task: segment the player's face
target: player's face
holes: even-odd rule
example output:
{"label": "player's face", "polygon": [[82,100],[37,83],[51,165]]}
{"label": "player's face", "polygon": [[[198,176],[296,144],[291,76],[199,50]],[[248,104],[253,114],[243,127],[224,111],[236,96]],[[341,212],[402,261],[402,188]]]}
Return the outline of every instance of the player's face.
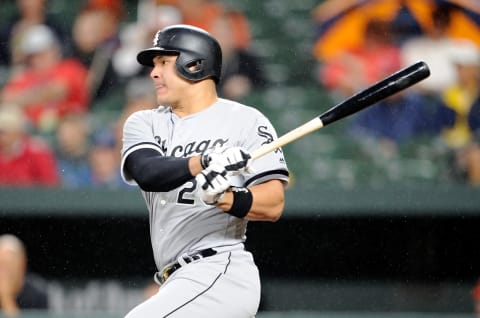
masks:
{"label": "player's face", "polygon": [[153,59],[154,66],[150,75],[153,81],[156,90],[158,103],[167,106],[174,106],[181,103],[181,99],[185,89],[189,86],[189,83],[177,74],[175,62],[176,62],[177,56],[165,55],[157,56]]}

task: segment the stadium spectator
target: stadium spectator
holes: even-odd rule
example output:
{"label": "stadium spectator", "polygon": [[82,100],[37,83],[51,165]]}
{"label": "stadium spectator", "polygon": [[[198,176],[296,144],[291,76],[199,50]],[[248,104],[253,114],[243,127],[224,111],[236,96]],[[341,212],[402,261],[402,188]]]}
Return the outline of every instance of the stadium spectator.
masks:
{"label": "stadium spectator", "polygon": [[59,119],[69,112],[78,111],[86,111],[89,105],[88,94],[88,89],[86,85],[87,71],[78,60],[63,57],[58,40],[53,32],[45,25],[35,25],[28,29],[22,41],[22,51],[27,57],[25,70],[15,75],[6,83],[1,93],[1,100],[6,103],[14,104],[22,107],[36,130],[41,133],[50,133],[55,129]]}
{"label": "stadium spectator", "polygon": [[224,20],[225,15],[228,15],[230,21],[227,26],[224,22],[222,25],[228,28],[229,46],[232,45],[243,52],[250,47],[251,38],[249,22],[243,14],[237,11],[231,12],[218,1],[190,0],[141,0],[138,4],[138,16],[135,22],[123,26],[120,32],[121,45],[119,49],[115,52],[112,60],[114,69],[120,77],[128,80],[134,77],[148,74],[145,69],[139,65],[135,58],[138,51],[143,48],[151,45],[151,40],[158,30],[170,25],[183,23],[192,25],[203,28],[209,32],[214,33],[216,28],[217,19]]}
{"label": "stadium spectator", "polygon": [[94,187],[108,189],[114,189],[127,188],[128,186],[122,179],[120,173],[120,153],[118,149],[117,141],[114,133],[112,129],[106,128],[97,133],[93,137],[93,139],[89,154],[89,161],[92,173],[92,186]]}
{"label": "stadium spectator", "polygon": [[52,151],[47,143],[42,140],[33,137],[29,135],[25,127],[25,122],[23,114],[17,106],[2,106],[0,109],[0,185],[12,187],[49,186],[54,186],[58,185],[58,178],[56,162]]}
{"label": "stadium spectator", "polygon": [[467,41],[458,42],[455,55],[452,58],[457,74],[457,81],[446,89],[442,94],[442,106],[452,111],[454,115],[454,123],[451,127],[447,128],[442,131],[442,139],[447,147],[447,156],[451,165],[450,171],[452,178],[456,181],[465,182],[473,184],[480,184],[480,176],[478,172],[480,163],[478,159],[478,147],[475,132],[480,126],[468,121],[477,117],[479,113],[475,109],[480,97],[480,50],[475,44]]}
{"label": "stadium spectator", "polygon": [[42,280],[37,276],[27,270],[27,258],[26,249],[22,241],[17,237],[11,234],[4,234],[0,236],[0,314],[4,314],[7,317],[16,317],[20,314],[22,310],[44,310],[48,309],[48,297],[45,291]]}
{"label": "stadium spectator", "polygon": [[71,113],[61,119],[55,134],[55,154],[58,164],[58,171],[60,178],[62,187],[69,189],[85,187],[89,187],[92,183],[91,170],[88,161],[88,156],[90,148],[90,128],[87,115],[83,113]]}
{"label": "stadium spectator", "polygon": [[75,18],[72,30],[73,35],[74,56],[81,60],[88,69],[88,76],[87,81],[91,99],[94,102],[108,96],[113,93],[117,92],[121,79],[115,71],[112,64],[112,58],[117,50],[120,46],[120,41],[119,34],[120,24],[124,17],[124,8],[121,0],[90,0],[83,6],[78,14]]}
{"label": "stadium spectator", "polygon": [[480,96],[478,96],[470,110],[468,117],[468,123],[470,128],[473,132],[473,136],[472,140],[458,155],[456,164],[460,167],[460,171],[465,173],[461,176],[470,184],[476,186],[480,186]]}
{"label": "stadium spectator", "polygon": [[468,144],[472,138],[472,130],[469,125],[468,118],[472,107],[474,103],[480,96],[480,49],[473,43],[464,41],[458,43],[456,50],[456,54],[452,57],[452,61],[455,67],[457,79],[455,83],[445,89],[442,93],[442,102],[449,108],[455,111],[455,123],[453,127],[446,129],[443,133],[444,140],[447,145],[452,148],[460,148]]}
{"label": "stadium spectator", "polygon": [[404,66],[410,65],[420,60],[424,61],[428,64],[432,74],[426,79],[415,85],[415,89],[421,90],[426,96],[435,97],[439,96],[446,88],[452,85],[456,82],[456,71],[453,63],[451,57],[455,55],[456,41],[448,36],[446,32],[451,22],[451,12],[449,6],[438,6],[432,13],[432,26],[427,32],[406,41],[401,45],[402,62]]}
{"label": "stadium spectator", "polygon": [[115,52],[112,61],[114,69],[119,76],[126,82],[135,77],[148,75],[149,70],[143,67],[137,62],[136,57],[137,52],[145,47],[151,46],[151,40],[157,31],[169,25],[178,24],[182,22],[181,14],[176,6],[158,3],[158,0],[140,0],[137,9],[137,19],[130,23],[123,24],[120,33],[120,46]]}
{"label": "stadium spectator", "polygon": [[400,48],[395,45],[393,41],[391,24],[389,22],[380,20],[373,19],[367,23],[365,31],[365,41],[363,46],[352,49],[347,49],[321,64],[319,77],[320,81],[326,88],[330,90],[334,99],[342,99],[349,96],[387,76],[401,68],[401,63]]}
{"label": "stadium spectator", "polygon": [[[123,126],[126,119],[133,113],[140,110],[156,108],[157,106],[156,92],[151,80],[148,76],[140,77],[133,78],[127,83],[125,91],[125,103],[118,119],[116,120],[114,129],[117,141],[121,140],[123,132]],[[118,154],[121,150],[121,145],[118,145]]]}
{"label": "stadium spectator", "polygon": [[47,25],[55,34],[60,40],[59,42],[62,46],[64,53],[69,52],[71,45],[67,31],[68,30],[57,17],[49,13],[47,0],[16,0],[16,6],[17,10],[2,25],[0,32],[0,58],[0,64],[11,67],[12,71],[22,64],[24,59],[24,53],[22,52],[20,44],[25,33],[31,26],[39,24]]}
{"label": "stadium spectator", "polygon": [[363,111],[353,118],[348,129],[349,133],[358,141],[367,140],[369,137],[380,141],[391,148],[395,148],[399,145],[422,135],[438,135],[443,127],[451,126],[453,122],[453,111],[439,105],[434,105],[426,104],[422,96],[415,92],[404,92],[395,95],[378,103],[378,104]]}
{"label": "stadium spectator", "polygon": [[222,15],[218,16],[211,24],[211,34],[218,39],[222,49],[222,71],[220,83],[217,87],[219,96],[230,99],[238,100],[248,96],[252,91],[264,89],[266,85],[266,80],[265,75],[258,57],[250,50],[239,48],[233,36],[235,26],[235,22],[240,13],[237,11],[225,11]]}

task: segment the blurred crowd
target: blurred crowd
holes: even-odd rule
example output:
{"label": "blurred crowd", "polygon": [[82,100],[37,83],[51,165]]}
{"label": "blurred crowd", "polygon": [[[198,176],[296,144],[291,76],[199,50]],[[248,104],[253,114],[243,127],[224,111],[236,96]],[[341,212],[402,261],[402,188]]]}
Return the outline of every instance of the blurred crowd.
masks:
{"label": "blurred crowd", "polygon": [[[224,61],[219,96],[231,99],[241,99],[269,85],[262,61],[252,48],[251,24],[243,13],[214,0],[137,0],[134,17],[123,0],[85,0],[65,3],[79,5],[73,18],[67,20],[52,9],[48,0],[15,0],[15,11],[0,25],[0,67],[3,71],[0,93],[0,187],[42,187],[127,189],[119,175],[120,139],[123,123],[133,111],[156,108],[155,90],[149,78],[149,71],[138,64],[135,57],[138,51],[150,46],[156,31],[171,24],[185,23],[204,28],[215,36],[222,46]],[[480,186],[480,42],[468,37],[453,36],[448,32],[454,25],[460,9],[455,6],[437,6],[428,17],[428,28],[422,30],[408,23],[399,28],[395,21],[359,14],[365,21],[362,28],[355,28],[346,20],[346,29],[328,38],[328,34],[344,17],[336,8],[324,4],[347,5],[354,1],[326,1],[312,10],[313,23],[320,26],[311,50],[318,64],[315,83],[326,89],[334,101],[340,101],[394,72],[419,60],[425,61],[431,69],[431,76],[414,87],[389,98],[353,117],[347,128],[348,135],[368,150],[372,142],[387,156],[393,156],[401,145],[425,135],[440,142],[449,160],[452,180]],[[17,315],[19,308],[45,308],[46,301],[35,284],[25,278],[27,269],[25,247],[16,237],[0,236],[0,308],[7,314]],[[353,42],[327,54],[322,47],[328,41],[338,42],[340,38]],[[476,308],[480,312],[480,283],[473,291]]]}
{"label": "blurred crowd", "polygon": [[[15,0],[15,8],[0,28],[0,67],[3,71],[0,86],[0,186],[43,186],[73,188],[83,187],[126,188],[119,176],[119,137],[123,122],[133,111],[156,107],[155,91],[149,80],[149,70],[137,63],[136,55],[139,50],[150,46],[156,31],[171,24],[186,23],[206,29],[218,39],[222,47],[224,59],[222,77],[218,90],[221,97],[237,100],[247,98],[253,92],[261,92],[270,85],[262,58],[255,52],[250,21],[244,13],[219,1],[209,0],[86,0],[75,2],[74,14],[67,19],[47,0]],[[319,89],[324,89],[334,101],[340,101],[392,73],[419,60],[427,61],[432,75],[414,87],[389,98],[349,119],[346,134],[372,158],[393,158],[401,146],[426,136],[441,146],[443,159],[447,162],[450,181],[480,186],[480,52],[480,8],[467,8],[477,15],[472,27],[466,28],[464,19],[459,19],[461,9],[445,0],[426,14],[418,24],[405,17],[405,12],[399,9],[395,18],[386,18],[391,6],[399,1],[389,1],[323,1],[312,10],[312,55],[318,65],[315,79]],[[359,7],[366,5],[365,11],[352,10],[352,3]],[[467,31],[466,36],[460,36],[451,29]],[[400,1],[405,5],[414,2],[417,9],[421,5],[413,1]],[[477,37],[472,36],[477,29]]]}
{"label": "blurred crowd", "polygon": [[15,9],[0,29],[0,65],[5,75],[0,87],[0,186],[13,187],[47,186],[68,188],[97,187],[112,189],[126,188],[119,175],[120,137],[124,120],[136,110],[156,108],[156,98],[153,85],[149,79],[149,70],[137,63],[136,55],[140,50],[150,46],[154,35],[160,29],[171,24],[184,23],[201,27],[212,33],[221,43],[224,56],[222,81],[218,88],[221,97],[240,99],[267,84],[259,59],[250,48],[251,38],[249,22],[243,14],[216,1],[202,0],[138,0],[130,11],[132,4],[122,0],[86,0],[72,4],[78,6],[73,17],[67,19],[53,9],[51,0],[15,0]]}
{"label": "blurred crowd", "polygon": [[[326,87],[334,100],[342,100],[399,70],[420,61],[426,62],[430,69],[430,76],[412,87],[380,102],[375,107],[371,107],[354,117],[348,125],[348,134],[364,147],[366,153],[372,157],[382,154],[382,158],[393,158],[400,147],[408,143],[425,137],[437,142],[448,165],[450,181],[480,186],[480,40],[480,5],[470,1],[472,7],[461,7],[453,1],[420,2],[391,0],[393,1],[352,1],[343,3],[339,1],[325,1],[313,10],[313,19],[317,26],[317,35],[313,50],[319,66],[317,76],[319,83]],[[472,26],[467,28],[458,24],[469,19]],[[342,36],[346,30],[350,30],[350,36]],[[470,35],[477,30],[477,38]],[[423,15],[424,21],[415,21]],[[372,153],[372,144],[376,145]]]}

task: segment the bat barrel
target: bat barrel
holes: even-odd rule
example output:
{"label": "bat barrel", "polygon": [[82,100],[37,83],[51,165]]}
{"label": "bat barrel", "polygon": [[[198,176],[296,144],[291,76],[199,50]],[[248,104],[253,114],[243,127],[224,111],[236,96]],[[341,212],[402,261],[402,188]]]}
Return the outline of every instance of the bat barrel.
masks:
{"label": "bat barrel", "polygon": [[353,96],[341,103],[333,107],[317,117],[289,132],[270,143],[266,144],[255,150],[252,154],[252,159],[256,159],[270,152],[304,136],[333,122],[355,113],[377,102],[413,85],[429,76],[430,72],[426,63],[422,62],[418,62],[395,73]]}
{"label": "bat barrel", "polygon": [[426,78],[431,74],[428,66],[424,61],[420,61],[401,70],[400,70],[366,89],[356,94],[319,116],[322,121],[324,126],[357,112],[375,103],[393,95],[417,83]]}

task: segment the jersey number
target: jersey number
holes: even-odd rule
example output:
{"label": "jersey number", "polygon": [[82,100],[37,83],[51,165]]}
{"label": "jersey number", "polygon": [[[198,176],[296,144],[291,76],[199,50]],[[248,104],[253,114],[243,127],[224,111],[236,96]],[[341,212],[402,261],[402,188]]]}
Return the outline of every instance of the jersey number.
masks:
{"label": "jersey number", "polygon": [[193,205],[195,201],[194,200],[194,195],[192,194],[195,190],[196,186],[196,179],[192,179],[194,180],[187,182],[185,187],[179,191],[177,199],[177,204],[182,204]]}

